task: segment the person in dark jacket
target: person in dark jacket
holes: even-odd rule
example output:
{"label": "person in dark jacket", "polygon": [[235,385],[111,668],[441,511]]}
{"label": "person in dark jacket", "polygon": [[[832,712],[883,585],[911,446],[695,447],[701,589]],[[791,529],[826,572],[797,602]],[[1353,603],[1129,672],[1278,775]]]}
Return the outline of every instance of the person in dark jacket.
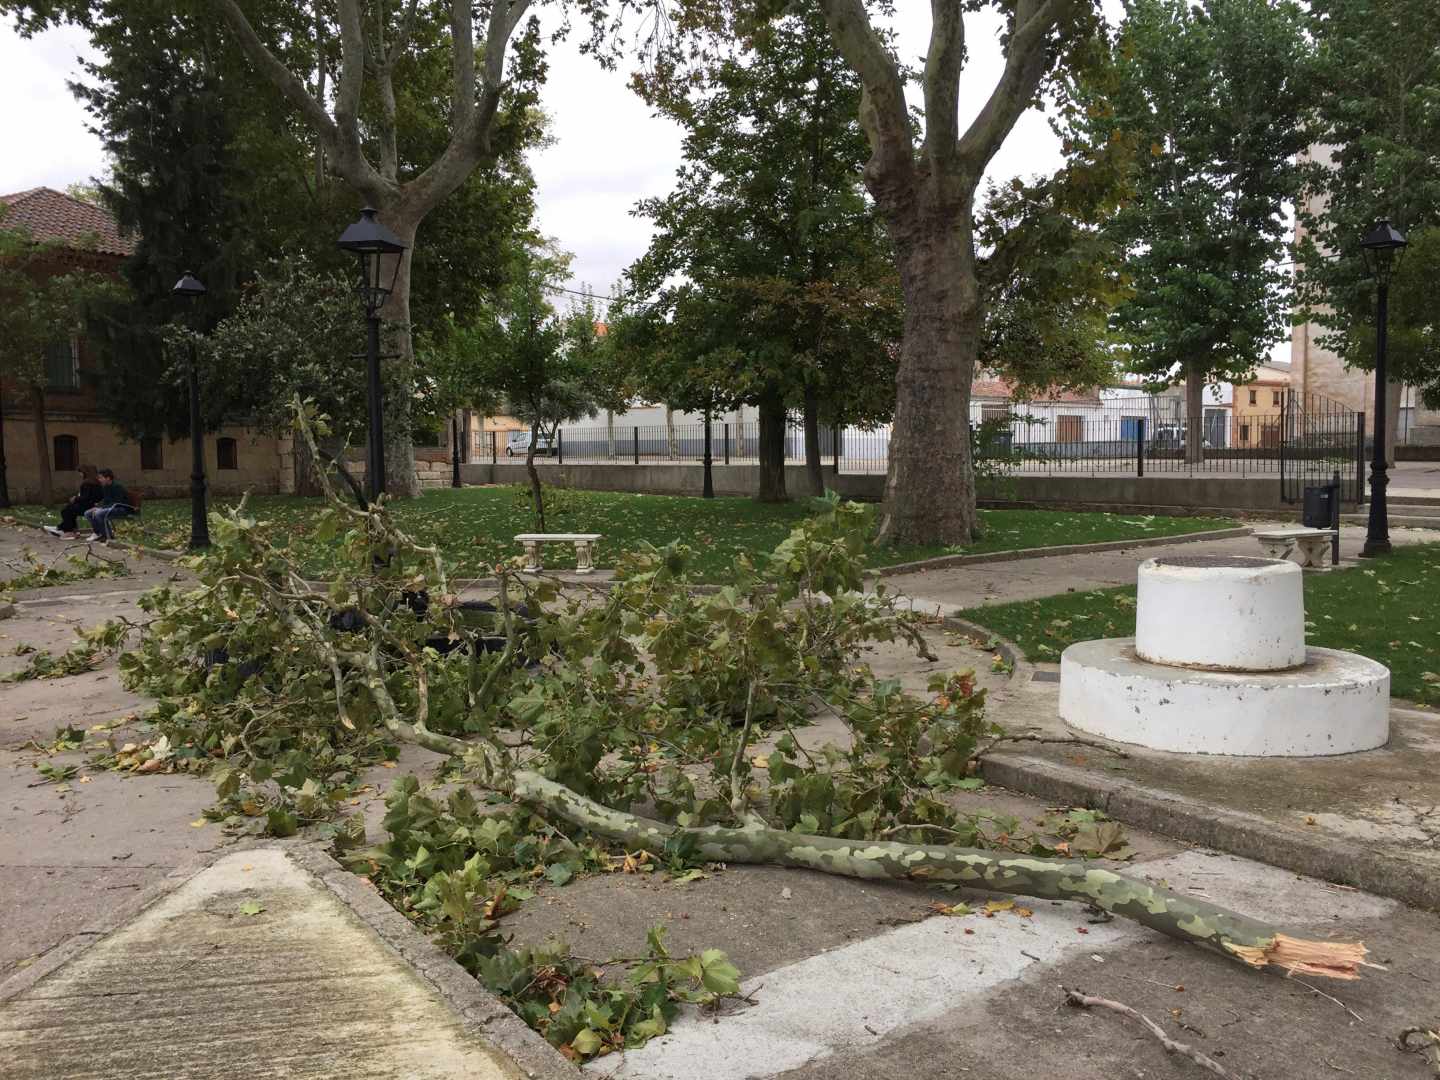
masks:
{"label": "person in dark jacket", "polygon": [[76,538],[78,516],[100,503],[103,493],[103,487],[99,480],[96,468],[92,465],[84,464],[79,467],[80,484],[76,494],[62,507],[59,526],[44,526],[45,531],[52,535],[70,539]]}
{"label": "person in dark jacket", "polygon": [[85,516],[95,531],[87,539],[92,542],[106,543],[114,537],[113,522],[138,512],[129,493],[116,479],[113,470],[104,467],[97,472],[102,488],[102,495],[98,504],[85,512]]}

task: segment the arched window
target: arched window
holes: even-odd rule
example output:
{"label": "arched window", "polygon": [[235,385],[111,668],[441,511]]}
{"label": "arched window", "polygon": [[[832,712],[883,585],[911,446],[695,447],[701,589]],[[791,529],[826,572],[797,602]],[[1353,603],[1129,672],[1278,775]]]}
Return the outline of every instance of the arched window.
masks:
{"label": "arched window", "polygon": [[78,440],[74,435],[61,434],[54,437],[53,446],[54,470],[58,472],[72,472],[77,470],[79,465]]}
{"label": "arched window", "polygon": [[236,439],[227,437],[221,437],[216,440],[217,468],[223,470],[238,470],[238,451]]}

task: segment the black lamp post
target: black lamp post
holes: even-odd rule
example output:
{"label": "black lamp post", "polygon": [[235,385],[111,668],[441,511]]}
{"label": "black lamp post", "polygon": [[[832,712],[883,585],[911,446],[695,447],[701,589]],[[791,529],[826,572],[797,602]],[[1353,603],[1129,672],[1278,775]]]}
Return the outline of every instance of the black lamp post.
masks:
{"label": "black lamp post", "polygon": [[[189,345],[189,365],[188,382],[190,439],[192,448],[191,492],[192,514],[189,548],[194,551],[210,546],[207,514],[203,432],[201,424],[197,349],[193,333]],[[172,289],[172,294],[193,305],[207,290],[191,271],[186,271]]]}
{"label": "black lamp post", "polygon": [[388,228],[376,220],[376,209],[364,207],[359,220],[347,227],[337,242],[340,248],[358,256],[360,270],[359,291],[365,310],[368,326],[367,352],[368,366],[367,376],[369,421],[367,455],[367,487],[371,501],[384,491],[383,405],[380,372],[380,311],[393,291],[406,245]]}
{"label": "black lamp post", "polygon": [[1408,241],[1387,219],[1382,219],[1361,241],[1362,252],[1367,269],[1377,285],[1376,352],[1371,491],[1366,540],[1360,556],[1372,557],[1390,553],[1391,545],[1388,533],[1386,429],[1387,413],[1387,329],[1389,284],[1400,263]]}

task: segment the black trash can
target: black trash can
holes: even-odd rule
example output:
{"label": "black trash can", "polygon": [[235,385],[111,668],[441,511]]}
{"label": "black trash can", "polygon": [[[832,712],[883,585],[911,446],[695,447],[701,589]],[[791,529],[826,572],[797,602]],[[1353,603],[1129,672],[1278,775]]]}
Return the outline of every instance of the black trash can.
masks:
{"label": "black trash can", "polygon": [[1302,519],[1303,525],[1310,528],[1329,529],[1333,527],[1335,508],[1334,502],[1338,497],[1338,490],[1332,483],[1322,486],[1308,486],[1304,488]]}

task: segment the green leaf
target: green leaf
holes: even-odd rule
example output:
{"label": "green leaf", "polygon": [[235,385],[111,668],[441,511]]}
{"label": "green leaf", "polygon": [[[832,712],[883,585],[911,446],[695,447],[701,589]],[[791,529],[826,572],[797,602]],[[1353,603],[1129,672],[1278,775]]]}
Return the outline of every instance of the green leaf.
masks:
{"label": "green leaf", "polygon": [[565,863],[554,863],[547,867],[544,875],[553,885],[562,886],[569,882],[574,876],[574,871]]}
{"label": "green leaf", "polygon": [[241,915],[248,916],[255,916],[261,913],[265,910],[264,906],[259,902],[254,900],[247,900],[238,905],[237,910]]}
{"label": "green leaf", "polygon": [[571,1042],[571,1047],[582,1057],[588,1058],[596,1054],[603,1044],[600,1036],[590,1028],[585,1028],[575,1035]]}

